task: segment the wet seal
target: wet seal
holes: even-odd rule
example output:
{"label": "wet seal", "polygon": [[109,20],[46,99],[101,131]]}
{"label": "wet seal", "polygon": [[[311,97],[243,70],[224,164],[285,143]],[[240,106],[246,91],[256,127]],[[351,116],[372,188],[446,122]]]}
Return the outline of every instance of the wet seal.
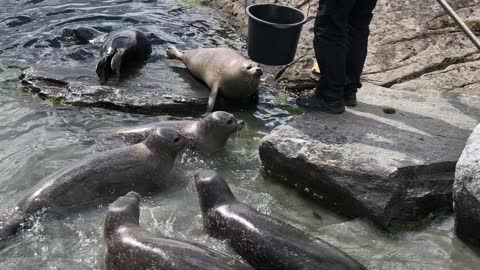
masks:
{"label": "wet seal", "polygon": [[95,29],[87,27],[79,27],[69,31],[69,34],[81,41],[90,43],[100,47],[100,59],[97,64],[96,71],[98,77],[101,83],[105,82],[110,78],[115,75],[120,77],[122,69],[129,64],[137,64],[148,59],[148,58],[152,52],[152,47],[145,34],[139,30],[135,29],[121,29],[113,31],[107,34],[103,34]]}
{"label": "wet seal", "polygon": [[181,60],[195,77],[203,81],[210,88],[211,92],[208,100],[207,111],[212,111],[219,93],[221,93],[225,98],[232,99],[241,99],[250,97],[256,94],[260,79],[263,73],[257,64],[248,59],[235,50],[230,48],[203,48],[184,51],[180,51],[173,47],[169,47],[166,51],[167,57]]}
{"label": "wet seal", "polygon": [[34,187],[22,198],[16,206],[0,216],[0,241],[14,234],[22,227],[29,227],[27,219],[39,211],[46,209],[50,212],[55,212],[70,207],[74,207],[84,204],[91,204],[96,201],[112,201],[131,190],[144,194],[148,194],[161,188],[164,183],[164,177],[169,174],[174,164],[176,157],[186,146],[187,139],[174,129],[162,128],[151,133],[142,143],[117,149],[93,154],[77,162],[72,166],[51,175]]}
{"label": "wet seal", "polygon": [[216,238],[226,240],[232,248],[238,254],[256,269],[275,270],[329,270],[333,269],[344,270],[367,270],[363,266],[348,255],[329,244],[320,240],[312,238],[303,232],[281,221],[262,214],[237,200],[234,196],[226,182],[215,171],[203,170],[195,174],[195,183],[199,198],[203,219],[204,228],[208,234]]}
{"label": "wet seal", "polygon": [[165,127],[173,128],[177,130],[190,141],[188,147],[203,154],[211,154],[220,151],[225,145],[231,135],[241,130],[245,126],[244,121],[236,119],[234,115],[223,111],[216,111],[199,120],[194,120],[160,121],[149,124],[126,128],[99,128],[93,132],[98,134],[109,133],[114,137],[119,137],[131,143],[136,143],[143,140],[153,131],[158,128]]}
{"label": "wet seal", "polygon": [[156,236],[139,226],[140,205],[140,195],[134,192],[130,192],[126,195],[119,198],[110,205],[106,216],[104,230],[104,236],[107,248],[105,259],[106,270],[151,270],[155,269],[170,270],[247,270],[252,268],[227,256],[206,247],[200,245],[161,236]]}

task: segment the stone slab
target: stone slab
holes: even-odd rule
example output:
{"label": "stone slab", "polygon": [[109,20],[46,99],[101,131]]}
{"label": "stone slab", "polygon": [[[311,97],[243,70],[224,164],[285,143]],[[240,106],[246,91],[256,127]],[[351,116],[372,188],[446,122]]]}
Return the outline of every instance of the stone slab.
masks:
{"label": "stone slab", "polygon": [[348,216],[365,216],[384,228],[415,223],[434,214],[452,211],[452,190],[455,166],[470,133],[480,119],[480,99],[465,95],[441,93],[436,91],[402,91],[366,84],[359,93],[359,105],[340,115],[334,115],[318,112],[307,112],[287,125],[278,126],[262,140],[259,151],[263,166],[266,172],[306,191],[314,198]]}
{"label": "stone slab", "polygon": [[117,78],[113,78],[103,85],[99,84],[95,71],[95,63],[68,64],[67,66],[43,65],[34,66],[23,72],[22,82],[41,97],[47,99],[52,99],[67,104],[82,106],[102,107],[136,113],[158,114],[163,113],[203,112],[206,108],[209,91],[207,87],[197,80],[185,68],[178,66],[182,63],[175,63],[171,60],[162,59],[154,62],[149,62],[145,66],[132,70],[132,74],[119,82]]}

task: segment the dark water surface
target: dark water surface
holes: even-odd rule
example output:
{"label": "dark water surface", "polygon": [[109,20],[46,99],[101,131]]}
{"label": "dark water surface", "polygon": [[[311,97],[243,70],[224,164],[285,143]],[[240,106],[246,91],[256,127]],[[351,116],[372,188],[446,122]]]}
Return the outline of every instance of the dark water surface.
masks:
{"label": "dark water surface", "polygon": [[[230,46],[241,48],[243,43],[221,15],[211,8],[188,4],[184,2],[147,0],[143,1],[45,0],[2,0],[0,11],[0,138],[0,212],[12,205],[27,191],[47,175],[92,153],[117,146],[89,132],[94,128],[138,124],[167,116],[152,117],[93,108],[82,108],[56,105],[25,92],[17,79],[23,69],[35,63],[78,63],[96,61],[98,50],[90,45],[78,45],[63,35],[64,29],[82,26],[90,26],[106,32],[126,26],[134,26],[147,33],[154,46],[154,54],[150,61],[166,61],[162,56],[164,48],[170,44],[183,48],[192,48],[206,46]],[[479,269],[480,259],[453,236],[453,219],[449,217],[436,220],[426,228],[393,236],[384,234],[362,220],[346,220],[301,197],[296,192],[262,176],[258,154],[258,142],[271,128],[291,118],[288,113],[271,105],[268,95],[262,95],[262,103],[254,110],[234,113],[249,126],[227,144],[225,151],[207,159],[185,154],[179,158],[175,169],[170,178],[170,188],[152,197],[143,198],[141,225],[154,232],[207,245],[222,252],[234,255],[224,244],[203,234],[197,195],[192,184],[194,172],[199,168],[213,168],[221,172],[227,179],[238,198],[264,213],[271,214],[337,246],[373,269]],[[59,217],[36,222],[34,227],[19,235],[0,248],[0,269],[101,269],[103,260],[103,221],[107,204],[79,211],[67,217]]]}

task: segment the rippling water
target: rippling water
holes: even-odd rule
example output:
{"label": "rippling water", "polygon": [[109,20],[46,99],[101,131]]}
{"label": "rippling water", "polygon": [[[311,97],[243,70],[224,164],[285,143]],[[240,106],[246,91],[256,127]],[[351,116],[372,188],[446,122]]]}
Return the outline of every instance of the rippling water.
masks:
{"label": "rippling water", "polygon": [[[110,143],[89,133],[94,128],[140,123],[152,121],[152,117],[91,108],[81,108],[56,105],[25,92],[17,80],[23,68],[35,63],[50,63],[95,61],[97,50],[87,45],[78,45],[64,38],[61,34],[66,27],[91,26],[106,32],[125,26],[134,26],[146,32],[153,43],[155,52],[160,54],[167,44],[178,44],[184,47],[217,46],[241,46],[241,41],[220,14],[208,7],[190,6],[181,2],[148,0],[136,1],[52,0],[3,0],[0,16],[0,139],[0,212],[12,205],[31,187],[47,175],[92,153],[113,147]],[[237,197],[260,211],[280,218],[339,247],[373,269],[478,269],[480,259],[453,236],[453,219],[449,217],[436,220],[426,228],[393,236],[382,233],[363,220],[346,220],[299,196],[297,192],[276,183],[261,174],[257,149],[259,141],[272,127],[290,119],[288,112],[272,106],[268,95],[262,95],[262,103],[255,111],[235,112],[235,116],[248,122],[248,127],[228,143],[225,151],[208,159],[203,159],[187,153],[180,157],[170,180],[170,188],[152,197],[143,198],[141,224],[153,232],[204,244],[223,252],[234,255],[223,243],[203,234],[197,196],[191,179],[198,168],[212,168],[221,172],[227,179]],[[101,269],[103,252],[103,220],[107,205],[102,205],[91,209],[74,213],[67,217],[58,217],[35,223],[34,227],[14,238],[4,247],[0,248],[0,269]]]}

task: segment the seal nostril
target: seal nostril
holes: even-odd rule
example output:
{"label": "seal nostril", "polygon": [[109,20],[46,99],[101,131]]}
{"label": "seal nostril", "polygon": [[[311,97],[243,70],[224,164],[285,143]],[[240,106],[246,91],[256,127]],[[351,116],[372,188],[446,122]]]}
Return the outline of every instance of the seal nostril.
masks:
{"label": "seal nostril", "polygon": [[387,108],[383,108],[382,111],[386,114],[395,114],[396,112],[396,110],[395,109],[390,107],[385,107]]}

